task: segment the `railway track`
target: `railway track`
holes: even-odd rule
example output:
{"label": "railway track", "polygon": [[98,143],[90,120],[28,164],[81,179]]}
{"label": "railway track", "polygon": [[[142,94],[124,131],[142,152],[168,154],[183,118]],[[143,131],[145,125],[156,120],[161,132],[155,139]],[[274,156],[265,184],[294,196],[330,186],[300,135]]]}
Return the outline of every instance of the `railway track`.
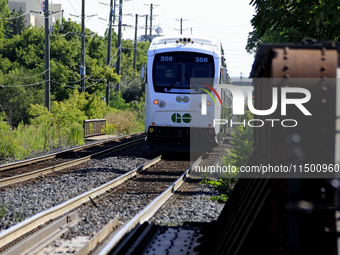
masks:
{"label": "railway track", "polygon": [[[18,254],[22,252],[26,254],[32,254],[46,246],[46,243],[53,243],[46,249],[52,249],[55,251],[57,245],[61,250],[65,242],[69,252],[80,254],[86,254],[96,246],[99,242],[103,241],[108,234],[114,230],[118,229],[114,235],[114,237],[104,249],[104,255],[106,250],[112,249],[118,242],[138,224],[142,224],[146,220],[150,218],[158,209],[178,188],[183,182],[192,167],[189,161],[166,161],[158,157],[145,164],[95,189],[89,191],[57,206],[36,215],[0,233],[0,243],[2,247],[0,251],[6,254]],[[77,229],[76,225],[84,225],[84,215],[87,211],[90,215],[105,207],[110,203],[114,208],[109,208],[109,211],[117,210],[117,201],[121,201],[125,205],[120,214],[116,213],[109,223],[94,235],[90,238],[88,237],[82,237],[67,230],[72,226]],[[49,235],[52,236],[41,244],[36,248],[37,241]],[[126,210],[131,210],[134,217],[130,221],[131,216],[123,214]],[[128,203],[132,200],[136,201],[141,200],[145,201],[139,205],[132,203]],[[75,240],[76,243],[71,244],[69,239]],[[147,199],[142,198],[143,194],[147,196]],[[123,226],[120,226],[120,221],[124,222]],[[25,239],[22,235],[31,237]],[[60,234],[65,237],[60,239]],[[85,245],[78,245],[83,242]],[[85,216],[86,220],[90,216]],[[80,213],[81,218],[77,217]],[[31,253],[26,253],[30,250]]]}
{"label": "railway track", "polygon": [[145,132],[141,132],[130,135],[119,137],[112,139],[90,144],[73,149],[41,157],[31,159],[15,163],[8,164],[0,166],[0,187],[2,187],[34,178],[68,168],[84,163],[96,157],[102,156],[111,152],[131,146],[145,140]]}

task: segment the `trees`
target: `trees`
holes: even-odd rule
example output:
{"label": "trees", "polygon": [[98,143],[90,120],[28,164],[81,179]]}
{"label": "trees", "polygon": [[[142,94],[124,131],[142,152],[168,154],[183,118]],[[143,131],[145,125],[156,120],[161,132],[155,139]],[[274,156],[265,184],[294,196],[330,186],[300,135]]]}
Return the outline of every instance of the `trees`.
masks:
{"label": "trees", "polygon": [[[12,127],[16,127],[20,121],[28,122],[27,107],[31,104],[43,104],[44,84],[44,29],[33,27],[29,29],[17,29],[16,23],[6,22],[6,28],[10,28],[7,35],[1,40],[0,47],[0,85],[6,85],[0,93],[0,116],[4,116]],[[63,20],[63,31],[59,22],[54,25],[54,31],[51,35],[50,46],[51,67],[50,71],[51,87],[51,99],[59,102],[74,96],[73,90],[80,87],[80,40],[81,26],[70,20]],[[86,46],[85,51],[86,73],[85,85],[87,94],[105,95],[105,89],[109,80],[118,85],[120,77],[115,73],[114,68],[108,67],[106,58],[108,38],[101,37],[86,28],[85,33]],[[142,96],[143,84],[139,78],[139,72],[132,69],[133,57],[133,42],[123,40],[122,65],[122,76],[126,86],[124,92],[128,101],[137,100]],[[143,50],[138,51],[137,71],[146,63],[146,51],[150,43],[138,42],[138,48]],[[112,55],[111,66],[117,60],[117,47],[112,47],[111,57]],[[114,97],[114,91],[111,97],[117,99],[120,106],[125,103],[121,97]],[[114,32],[112,45],[115,45],[117,38]],[[0,8],[2,3],[6,0],[0,0]],[[7,12],[7,16],[11,15],[8,9]],[[94,100],[92,104],[98,104]]]}
{"label": "trees", "polygon": [[5,32],[6,38],[11,38],[16,35],[21,35],[23,32],[27,27],[25,23],[25,17],[20,15],[24,14],[23,13],[22,7],[20,7],[19,13],[14,9],[11,14],[11,16],[13,19],[8,20],[6,27],[6,31]]}
{"label": "trees", "polygon": [[340,5],[339,1],[327,0],[273,0],[269,1],[261,0],[251,0],[250,4],[255,7],[256,14],[251,21],[254,30],[248,34],[248,40],[246,48],[249,53],[256,50],[258,43],[265,42],[299,42],[305,38],[313,38],[317,40],[329,40],[340,41]]}
{"label": "trees", "polygon": [[8,86],[1,90],[0,95],[0,110],[10,126],[15,128],[22,120],[27,124],[29,116],[25,110],[32,104],[40,104],[44,102],[44,91],[42,88],[43,84],[39,84],[25,87],[23,85],[27,84],[31,84],[38,83],[43,81],[41,77],[34,77],[29,79],[17,78],[20,77],[28,77],[33,76],[32,71],[22,67],[11,70],[9,74],[0,76],[0,84]]}
{"label": "trees", "polygon": [[[64,30],[55,33],[51,38],[51,79],[57,82],[51,87],[51,91],[57,101],[60,101],[67,98],[71,91],[75,87],[80,87],[80,76],[79,72],[80,68],[80,49],[79,51],[81,29],[80,25],[70,20],[64,20],[63,22]],[[85,54],[86,70],[87,79],[85,83],[87,92],[91,94],[97,91],[103,91],[105,88],[108,80],[118,84],[119,76],[114,71],[114,69],[110,68],[106,65],[106,54],[107,42],[104,38],[99,36],[86,28],[85,32],[86,40]],[[55,30],[60,30],[60,25],[58,22]]]}
{"label": "trees", "polygon": [[10,11],[7,4],[7,0],[0,0],[0,36],[0,41],[4,39],[5,25],[6,27],[7,20],[5,19],[1,19],[2,18],[9,18],[10,14]]}

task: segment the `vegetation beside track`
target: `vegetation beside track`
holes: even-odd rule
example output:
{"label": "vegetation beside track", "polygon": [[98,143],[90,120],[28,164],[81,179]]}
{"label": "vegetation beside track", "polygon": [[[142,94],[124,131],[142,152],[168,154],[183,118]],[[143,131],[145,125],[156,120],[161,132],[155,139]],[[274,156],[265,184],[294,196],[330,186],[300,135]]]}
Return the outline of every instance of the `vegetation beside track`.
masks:
{"label": "vegetation beside track", "polygon": [[[81,26],[75,22],[63,19],[62,25],[58,20],[50,36],[50,83],[51,109],[49,113],[44,106],[44,28],[26,27],[23,13],[9,10],[6,0],[0,0],[0,85],[4,87],[0,89],[0,163],[10,158],[22,159],[32,152],[65,145],[84,144],[82,125],[82,120],[97,118],[107,118],[107,125],[105,129],[107,134],[125,134],[143,130],[144,108],[143,92],[145,84],[140,78],[139,70],[145,65],[147,57],[146,53],[150,42],[137,42],[137,58],[136,69],[133,69],[133,40],[122,40],[121,67],[121,75],[116,74],[113,67],[117,59],[118,37],[113,28],[110,66],[107,65],[108,30],[103,37],[85,28],[86,42],[85,52],[86,60],[85,93],[80,93],[80,42]],[[109,107],[101,100],[105,95],[108,82],[112,83],[109,96]],[[119,88],[118,93],[116,86],[119,82]]]}
{"label": "vegetation beside track", "polygon": [[128,105],[124,110],[114,109],[106,105],[97,94],[80,93],[76,89],[70,98],[61,102],[52,102],[50,111],[41,105],[37,104],[30,106],[27,111],[31,117],[28,124],[21,123],[15,128],[11,128],[9,124],[0,117],[0,158],[6,162],[7,158],[23,159],[33,151],[38,151],[47,150],[51,148],[67,145],[84,145],[84,139],[83,120],[90,119],[96,119],[107,118],[107,124],[104,131],[108,134],[126,134],[141,131],[143,130],[143,117],[140,113],[141,110]]}
{"label": "vegetation beside track", "polygon": [[[227,173],[223,178],[215,179],[211,179],[207,178],[202,181],[202,183],[208,184],[212,185],[216,187],[220,190],[222,194],[212,197],[211,200],[216,201],[223,203],[227,202],[228,198],[237,182],[237,175],[239,170],[241,166],[245,166],[247,162],[248,158],[252,152],[253,148],[253,128],[249,127],[243,127],[242,125],[238,125],[231,134],[234,139],[231,139],[230,142],[232,146],[232,149],[227,149],[226,154],[222,157],[222,161],[224,166],[235,166],[237,170],[235,173]],[[252,114],[248,109],[243,116],[239,117],[239,122],[242,119],[246,119],[246,123],[250,119],[254,119]]]}

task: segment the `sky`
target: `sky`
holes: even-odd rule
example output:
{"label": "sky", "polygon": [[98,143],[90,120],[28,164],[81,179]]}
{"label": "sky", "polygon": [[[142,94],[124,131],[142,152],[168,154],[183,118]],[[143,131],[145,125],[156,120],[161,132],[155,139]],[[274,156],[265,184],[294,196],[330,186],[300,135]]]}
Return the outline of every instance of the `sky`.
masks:
{"label": "sky", "polygon": [[[160,26],[163,30],[162,35],[180,35],[179,29],[180,25],[179,19],[183,18],[183,34],[194,35],[202,35],[212,37],[220,40],[224,49],[228,72],[231,77],[240,77],[242,72],[242,77],[248,77],[254,60],[254,56],[246,52],[245,48],[247,41],[248,33],[253,30],[250,21],[255,13],[254,7],[249,5],[250,0],[212,0],[208,1],[200,0],[132,0],[128,1],[123,1],[123,12],[122,23],[129,25],[134,26],[135,22],[135,14],[143,15],[147,14],[150,15],[150,4],[154,4],[153,13],[154,17],[153,22],[153,29],[152,33],[156,35],[155,28]],[[86,27],[102,36],[108,27],[109,7],[110,0],[85,0],[85,15],[98,15],[86,19]],[[69,18],[80,23],[81,19],[70,15],[81,15],[81,0],[53,0],[49,3],[57,4],[61,4],[64,11],[64,17]],[[123,31],[123,39],[134,39],[134,28],[125,28]],[[138,26],[145,26],[145,17],[139,17],[138,22]],[[141,27],[138,31],[138,37],[145,33],[145,29]],[[116,14],[118,14],[118,7],[119,0],[116,0]],[[117,18],[114,25],[118,24]]]}

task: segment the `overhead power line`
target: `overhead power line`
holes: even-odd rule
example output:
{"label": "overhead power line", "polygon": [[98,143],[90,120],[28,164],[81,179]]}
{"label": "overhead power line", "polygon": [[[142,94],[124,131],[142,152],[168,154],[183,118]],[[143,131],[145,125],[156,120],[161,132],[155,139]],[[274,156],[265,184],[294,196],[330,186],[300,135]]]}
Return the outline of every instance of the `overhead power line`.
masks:
{"label": "overhead power line", "polygon": [[45,81],[40,82],[31,84],[17,85],[0,85],[1,86],[5,88],[6,87],[22,87],[33,86],[45,83]]}
{"label": "overhead power line", "polygon": [[46,70],[43,72],[34,76],[28,77],[20,77],[9,74],[3,73],[4,74],[15,78],[24,79],[28,79],[37,77],[44,74],[51,69],[51,68],[48,70]]}
{"label": "overhead power line", "polygon": [[10,20],[19,18],[28,14],[32,11],[30,10],[28,10],[28,11],[18,16],[13,17],[9,18],[1,18],[0,16],[0,19],[6,20]]}
{"label": "overhead power line", "polygon": [[55,83],[61,86],[70,88],[79,89],[86,90],[88,88],[92,87],[96,85],[104,79],[106,77],[103,77],[100,79],[95,83],[85,87],[86,88],[80,87],[82,86],[76,87],[67,85],[57,82],[53,80],[50,81],[54,83]]}
{"label": "overhead power line", "polygon": [[[89,81],[94,81],[97,83],[91,84],[92,85],[85,87],[87,88],[91,87],[97,84],[102,81],[105,77],[103,77],[99,79],[92,79],[89,77],[85,77],[81,79],[77,81],[69,81],[65,84],[53,80],[49,80],[49,82],[53,82],[54,83],[62,86],[67,87],[78,89],[81,89],[80,85],[79,87],[72,86],[66,85],[70,83],[73,84],[80,82],[82,79],[91,80]],[[24,87],[33,86],[34,86],[45,83],[45,81],[41,81],[43,82],[31,83],[33,84],[14,85],[0,85],[1,86],[4,88]]]}

